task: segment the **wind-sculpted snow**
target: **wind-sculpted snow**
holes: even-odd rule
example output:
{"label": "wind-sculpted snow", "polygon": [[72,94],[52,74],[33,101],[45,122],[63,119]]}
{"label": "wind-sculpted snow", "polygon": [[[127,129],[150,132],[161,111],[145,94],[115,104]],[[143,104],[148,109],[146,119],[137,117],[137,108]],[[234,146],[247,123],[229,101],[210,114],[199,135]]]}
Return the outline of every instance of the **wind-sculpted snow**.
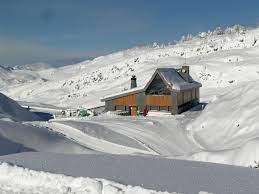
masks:
{"label": "wind-sculpted snow", "polygon": [[24,108],[21,107],[18,103],[11,99],[1,93],[0,94],[0,119],[3,118],[8,118],[12,120],[19,121],[27,121],[40,120],[42,119],[35,114],[31,112],[30,112]]}
{"label": "wind-sculpted snow", "polygon": [[53,152],[60,153],[92,153],[93,151],[79,145],[58,134],[52,132],[47,129],[30,126],[19,123],[14,122],[0,121],[0,154],[4,155],[5,154],[10,154],[29,151]]}
{"label": "wind-sculpted snow", "polygon": [[29,152],[36,151],[32,148],[28,148],[21,144],[14,142],[13,142],[10,140],[4,137],[3,138],[0,131],[0,155],[5,155],[24,152]]}
{"label": "wind-sculpted snow", "polygon": [[130,147],[141,149],[145,150],[145,148],[138,142],[133,138],[130,138],[130,137],[114,131],[105,126],[101,124],[96,123],[72,121],[61,121],[60,123],[70,126],[83,132],[91,136],[118,144]]}
{"label": "wind-sculpted snow", "polygon": [[259,122],[258,118],[259,112],[259,81],[253,81],[241,84],[234,87],[226,89],[222,94],[215,96],[212,102],[208,104],[199,117],[197,118],[187,126],[187,130],[191,133],[193,137],[204,151],[203,153],[195,154],[191,158],[198,160],[202,160],[239,165],[246,165],[244,166],[252,165],[255,160],[258,160],[259,154],[257,148],[259,144]]}

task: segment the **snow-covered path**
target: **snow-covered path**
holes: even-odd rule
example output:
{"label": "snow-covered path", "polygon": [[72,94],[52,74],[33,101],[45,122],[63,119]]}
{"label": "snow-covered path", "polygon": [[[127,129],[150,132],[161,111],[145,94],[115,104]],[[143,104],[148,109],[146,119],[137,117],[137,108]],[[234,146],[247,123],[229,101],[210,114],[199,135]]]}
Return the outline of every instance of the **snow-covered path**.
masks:
{"label": "snow-covered path", "polygon": [[100,152],[115,154],[147,154],[169,156],[178,156],[189,155],[193,153],[201,151],[200,149],[192,140],[188,135],[188,131],[184,130],[181,123],[184,120],[189,120],[183,116],[176,117],[154,117],[140,118],[103,116],[86,119],[56,120],[52,120],[49,122],[32,122],[31,124],[52,129],[54,131],[60,133],[73,140],[81,145]]}
{"label": "snow-covered path", "polygon": [[180,125],[178,120],[174,117],[169,118],[157,117],[151,117],[147,118],[143,118],[131,119],[133,118],[123,119],[120,118],[116,119],[104,119],[100,121],[96,121],[90,120],[84,123],[94,123],[102,125],[114,131],[128,136],[140,141],[148,147],[161,155],[170,156],[174,156],[186,154],[190,153],[198,149],[190,140],[185,133],[186,133]]}
{"label": "snow-covered path", "polygon": [[85,133],[77,129],[61,123],[53,122],[37,122],[37,124],[50,128],[54,131],[62,134],[66,136],[66,137],[75,141],[81,145],[89,148],[96,151],[114,154],[131,154],[135,153],[150,154],[157,154],[154,152],[146,151],[142,149],[138,149],[121,145],[112,143],[101,139],[96,138]]}

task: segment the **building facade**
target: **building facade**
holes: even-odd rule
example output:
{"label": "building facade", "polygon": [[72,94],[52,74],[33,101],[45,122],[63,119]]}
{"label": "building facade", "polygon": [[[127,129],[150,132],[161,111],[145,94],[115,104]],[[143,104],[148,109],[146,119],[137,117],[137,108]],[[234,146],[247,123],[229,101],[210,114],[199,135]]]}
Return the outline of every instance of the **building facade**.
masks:
{"label": "building facade", "polygon": [[136,115],[138,111],[142,112],[145,108],[149,110],[165,111],[170,112],[173,114],[178,114],[187,110],[199,103],[200,94],[199,89],[201,86],[201,84],[195,81],[190,77],[189,72],[189,66],[183,66],[177,69],[173,68],[157,68],[153,75],[144,88],[137,88],[136,77],[132,77],[131,82],[131,86],[134,86],[130,90],[109,96],[106,97],[100,100],[105,102],[105,111],[114,111],[118,110],[127,111],[131,115]]}

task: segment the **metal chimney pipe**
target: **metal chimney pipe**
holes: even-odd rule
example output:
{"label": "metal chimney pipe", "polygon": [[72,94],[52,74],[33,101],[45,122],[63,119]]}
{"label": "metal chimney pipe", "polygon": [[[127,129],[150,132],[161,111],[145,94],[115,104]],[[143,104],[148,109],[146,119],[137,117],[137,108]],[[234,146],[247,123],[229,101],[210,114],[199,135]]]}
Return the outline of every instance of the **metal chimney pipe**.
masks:
{"label": "metal chimney pipe", "polygon": [[134,74],[131,78],[131,89],[134,88],[138,87],[137,86],[137,79],[135,75]]}

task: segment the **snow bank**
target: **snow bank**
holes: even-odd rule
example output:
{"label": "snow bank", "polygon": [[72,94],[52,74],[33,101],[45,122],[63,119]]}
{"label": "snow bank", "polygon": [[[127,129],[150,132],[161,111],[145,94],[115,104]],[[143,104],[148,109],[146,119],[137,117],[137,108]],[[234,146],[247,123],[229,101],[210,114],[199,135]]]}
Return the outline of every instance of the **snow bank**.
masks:
{"label": "snow bank", "polygon": [[31,112],[21,107],[18,103],[11,99],[1,93],[0,94],[0,118],[8,118],[17,121],[26,121],[41,120],[38,116]]}
{"label": "snow bank", "polygon": [[114,131],[103,125],[98,123],[85,122],[75,121],[60,121],[60,123],[66,125],[66,126],[70,126],[83,132],[84,133],[96,138],[110,142],[117,144],[135,148],[145,150],[145,148],[138,142],[133,138],[130,138],[130,137]]}
{"label": "snow bank", "polygon": [[[141,187],[137,187],[127,186],[106,180],[100,179],[85,178],[81,177],[76,178],[68,176],[48,173],[44,172],[39,172],[15,166],[12,166],[6,163],[2,163],[0,166],[0,192],[3,194],[7,193],[10,194],[14,193],[33,194],[45,193],[66,194],[72,193],[75,194],[139,194],[170,194],[167,192],[159,192],[145,189]],[[206,192],[200,192],[200,194],[206,194]]]}
{"label": "snow bank", "polygon": [[50,131],[46,128],[42,128],[30,126],[19,123],[14,122],[0,121],[0,155],[18,153],[28,151],[37,151],[46,152],[65,153],[93,153],[93,151],[74,142],[61,135]]}
{"label": "snow bank", "polygon": [[213,102],[209,103],[199,117],[188,125],[187,129],[193,137],[196,142],[205,151],[202,153],[196,154],[191,158],[196,159],[217,162],[247,166],[253,164],[254,160],[259,160],[259,152],[257,148],[259,145],[259,122],[258,118],[259,112],[259,100],[258,96],[259,92],[259,81],[251,81],[251,82],[240,84],[234,87],[230,88],[224,93],[216,97]]}
{"label": "snow bank", "polygon": [[259,193],[259,187],[258,183],[259,175],[259,171],[256,169],[218,164],[180,160],[168,159],[160,157],[151,157],[119,155],[99,154],[80,155],[44,153],[34,152],[36,153],[23,153],[4,156],[0,156],[0,161],[14,164],[38,171],[45,171],[53,173],[69,175],[75,177],[86,177],[110,180],[125,185],[140,186],[148,189],[172,192],[193,194],[202,191],[206,191],[219,194],[242,194],[246,193],[251,194]]}

